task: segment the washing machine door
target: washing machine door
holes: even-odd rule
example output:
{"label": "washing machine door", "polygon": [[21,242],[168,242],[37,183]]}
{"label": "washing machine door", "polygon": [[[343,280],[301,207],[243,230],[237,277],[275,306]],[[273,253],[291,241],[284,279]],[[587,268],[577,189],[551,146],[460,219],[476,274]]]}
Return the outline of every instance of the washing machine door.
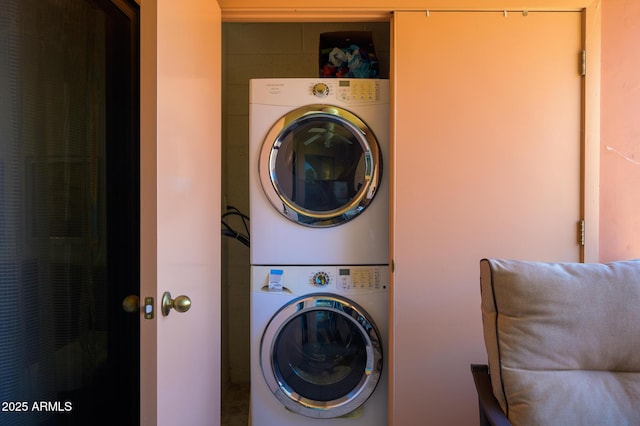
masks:
{"label": "washing machine door", "polygon": [[325,227],[339,225],[358,216],[372,202],[381,180],[382,172],[382,160],[378,143],[374,134],[362,120],[347,110],[332,105],[316,104],[295,109],[278,120],[267,134],[260,153],[259,172],[264,191],[273,206],[285,217],[300,224],[312,227]]}
{"label": "washing machine door", "polygon": [[280,402],[291,411],[313,418],[334,418],[351,413],[363,404],[375,390],[382,371],[382,345],[379,332],[366,311],[350,300],[329,294],[312,294],[292,301],[276,313],[267,326],[263,335],[260,348],[261,368],[268,387]]}

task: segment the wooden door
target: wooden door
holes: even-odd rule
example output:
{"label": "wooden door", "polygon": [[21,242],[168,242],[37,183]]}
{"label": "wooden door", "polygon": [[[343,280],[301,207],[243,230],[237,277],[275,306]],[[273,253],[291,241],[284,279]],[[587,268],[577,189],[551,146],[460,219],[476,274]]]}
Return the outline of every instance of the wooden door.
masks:
{"label": "wooden door", "polygon": [[582,83],[578,65],[582,45],[581,14],[577,12],[431,12],[397,12],[394,17],[393,65],[394,95],[393,258],[395,265],[393,292],[393,421],[394,425],[431,424],[477,424],[477,403],[468,364],[487,361],[482,339],[479,286],[479,260],[484,257],[501,257],[548,261],[579,261],[581,252],[576,233],[581,210],[581,137]]}
{"label": "wooden door", "polygon": [[[200,0],[190,2],[146,1],[141,2],[141,298],[154,297],[154,319],[141,319],[141,425],[217,425],[220,420],[220,190],[221,186],[220,61],[221,25],[219,5],[214,1]],[[192,300],[191,309],[183,313],[171,310],[167,317],[161,313],[161,298],[167,290],[174,298],[184,294]]]}

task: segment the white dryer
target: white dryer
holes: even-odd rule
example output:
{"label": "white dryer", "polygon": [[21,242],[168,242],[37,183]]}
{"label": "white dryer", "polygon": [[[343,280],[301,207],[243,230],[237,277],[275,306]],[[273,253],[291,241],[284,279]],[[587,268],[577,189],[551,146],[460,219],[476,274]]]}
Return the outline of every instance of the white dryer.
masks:
{"label": "white dryer", "polygon": [[256,266],[252,267],[251,304],[251,426],[382,426],[388,423],[387,339],[388,335],[388,266]]}
{"label": "white dryer", "polygon": [[250,81],[250,183],[251,265],[339,265],[360,264],[367,265],[388,264],[389,226],[389,181],[388,177],[389,133],[389,81],[381,79],[254,79]]}

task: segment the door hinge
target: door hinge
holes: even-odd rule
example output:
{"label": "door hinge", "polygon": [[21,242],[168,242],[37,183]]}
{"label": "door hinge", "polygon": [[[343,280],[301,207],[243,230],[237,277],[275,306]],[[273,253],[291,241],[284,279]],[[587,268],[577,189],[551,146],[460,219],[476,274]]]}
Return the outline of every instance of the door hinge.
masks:
{"label": "door hinge", "polygon": [[585,246],[585,227],[586,227],[584,218],[583,220],[582,218],[578,223],[578,241],[580,246]]}
{"label": "door hinge", "polygon": [[586,50],[582,50],[580,54],[580,75],[582,76],[586,76]]}

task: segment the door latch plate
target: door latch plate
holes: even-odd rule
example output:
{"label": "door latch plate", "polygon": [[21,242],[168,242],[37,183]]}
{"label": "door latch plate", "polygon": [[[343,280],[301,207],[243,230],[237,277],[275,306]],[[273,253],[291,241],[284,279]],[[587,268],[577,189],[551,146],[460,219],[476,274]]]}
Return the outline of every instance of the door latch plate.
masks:
{"label": "door latch plate", "polygon": [[145,297],[144,302],[144,318],[148,320],[153,319],[154,317],[154,298],[152,297]]}

